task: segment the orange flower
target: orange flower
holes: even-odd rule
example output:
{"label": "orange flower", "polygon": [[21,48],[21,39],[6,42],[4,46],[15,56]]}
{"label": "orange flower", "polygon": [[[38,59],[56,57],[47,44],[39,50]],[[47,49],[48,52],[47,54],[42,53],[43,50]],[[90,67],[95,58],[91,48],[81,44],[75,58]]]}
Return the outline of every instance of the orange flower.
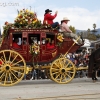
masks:
{"label": "orange flower", "polygon": [[8,22],[6,20],[5,25],[8,25]]}

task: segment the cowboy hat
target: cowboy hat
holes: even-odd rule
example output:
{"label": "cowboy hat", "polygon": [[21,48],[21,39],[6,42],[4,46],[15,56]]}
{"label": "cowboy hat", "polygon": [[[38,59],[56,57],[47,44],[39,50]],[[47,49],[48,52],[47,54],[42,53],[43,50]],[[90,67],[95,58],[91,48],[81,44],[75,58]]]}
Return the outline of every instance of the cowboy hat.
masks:
{"label": "cowboy hat", "polygon": [[66,17],[64,17],[62,21],[71,21]]}
{"label": "cowboy hat", "polygon": [[52,10],[47,9],[46,8],[45,13],[52,12]]}

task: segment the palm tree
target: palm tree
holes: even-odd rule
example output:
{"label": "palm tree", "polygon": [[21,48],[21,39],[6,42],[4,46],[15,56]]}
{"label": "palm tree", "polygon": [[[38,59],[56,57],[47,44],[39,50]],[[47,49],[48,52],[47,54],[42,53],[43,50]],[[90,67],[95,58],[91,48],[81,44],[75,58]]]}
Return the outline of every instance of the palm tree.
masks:
{"label": "palm tree", "polygon": [[88,28],[87,32],[90,33],[90,28]]}
{"label": "palm tree", "polygon": [[93,26],[93,30],[91,31],[95,34],[97,32],[96,29],[96,24],[94,22]]}
{"label": "palm tree", "polygon": [[93,27],[94,31],[96,28],[96,24],[94,22]]}

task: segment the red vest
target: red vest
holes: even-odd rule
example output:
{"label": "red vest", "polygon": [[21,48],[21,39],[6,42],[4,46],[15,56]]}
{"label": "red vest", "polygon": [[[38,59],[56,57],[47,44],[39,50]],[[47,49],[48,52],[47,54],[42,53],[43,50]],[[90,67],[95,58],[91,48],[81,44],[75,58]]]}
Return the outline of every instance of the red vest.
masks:
{"label": "red vest", "polygon": [[13,48],[21,49],[21,48],[18,44],[14,42],[12,45]]}

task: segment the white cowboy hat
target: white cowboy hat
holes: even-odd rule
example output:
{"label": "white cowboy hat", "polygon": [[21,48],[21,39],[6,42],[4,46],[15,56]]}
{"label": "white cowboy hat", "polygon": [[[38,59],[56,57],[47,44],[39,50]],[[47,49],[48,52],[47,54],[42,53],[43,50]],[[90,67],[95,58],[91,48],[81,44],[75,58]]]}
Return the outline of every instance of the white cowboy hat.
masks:
{"label": "white cowboy hat", "polygon": [[71,21],[66,17],[64,17],[62,21],[66,20],[65,21],[67,20],[68,21]]}

